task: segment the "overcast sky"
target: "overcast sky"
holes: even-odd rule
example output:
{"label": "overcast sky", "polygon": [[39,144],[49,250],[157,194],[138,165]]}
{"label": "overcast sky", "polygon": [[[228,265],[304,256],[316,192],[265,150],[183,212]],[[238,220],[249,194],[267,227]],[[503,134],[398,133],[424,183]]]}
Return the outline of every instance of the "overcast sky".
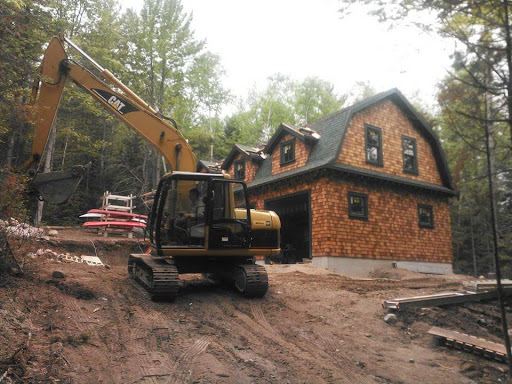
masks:
{"label": "overcast sky", "polygon": [[[349,92],[358,81],[369,82],[378,92],[397,87],[412,101],[420,100],[426,106],[435,107],[436,84],[445,75],[450,63],[449,55],[453,50],[453,44],[438,37],[426,34],[413,27],[406,27],[390,30],[360,9],[342,19],[337,11],[340,7],[338,0],[181,0],[186,12],[193,13],[193,27],[198,38],[207,39],[207,48],[221,57],[222,64],[226,72],[225,86],[238,96],[245,97],[254,85],[262,87],[267,77],[277,73],[288,75],[294,79],[301,80],[309,76],[315,76],[333,83],[338,94]],[[123,4],[140,10],[143,0],[125,0]]]}

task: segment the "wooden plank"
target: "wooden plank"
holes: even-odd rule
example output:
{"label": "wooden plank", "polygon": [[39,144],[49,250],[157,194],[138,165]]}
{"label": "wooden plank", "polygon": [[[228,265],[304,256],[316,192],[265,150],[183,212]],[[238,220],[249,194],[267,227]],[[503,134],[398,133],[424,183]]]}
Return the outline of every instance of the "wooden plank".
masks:
{"label": "wooden plank", "polygon": [[[497,289],[497,283],[495,279],[490,279],[486,280],[481,280],[465,282],[463,284],[466,289],[473,291],[479,292]],[[503,288],[512,288],[512,280],[508,279],[504,279],[501,281]]]}
{"label": "wooden plank", "polygon": [[[413,307],[428,307],[463,303],[468,302],[475,302],[495,299],[497,296],[497,290],[491,290],[493,291],[477,292],[463,291],[447,292],[430,295],[418,296],[403,298],[399,298],[383,301],[382,304],[383,308],[388,309],[402,310]],[[505,288],[504,293],[505,297],[512,295],[512,288]]]}
{"label": "wooden plank", "polygon": [[507,355],[505,346],[485,339],[438,327],[432,327],[428,332],[428,334],[444,339],[445,343],[450,346],[467,351],[483,355],[487,357],[491,357],[501,361],[505,361]]}

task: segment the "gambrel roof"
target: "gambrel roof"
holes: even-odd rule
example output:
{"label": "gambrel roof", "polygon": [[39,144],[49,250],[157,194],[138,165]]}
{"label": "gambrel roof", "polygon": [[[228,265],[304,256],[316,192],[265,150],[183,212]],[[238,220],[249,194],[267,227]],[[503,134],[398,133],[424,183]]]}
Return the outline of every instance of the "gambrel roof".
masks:
{"label": "gambrel roof", "polygon": [[[453,195],[455,192],[452,186],[452,181],[445,155],[437,135],[426,121],[397,88],[376,95],[323,118],[307,126],[320,137],[311,147],[307,162],[304,166],[280,173],[272,176],[272,160],[270,156],[263,160],[256,173],[254,180],[248,184],[248,188],[255,188],[269,183],[299,175],[315,170],[326,168],[350,174],[360,175],[400,184],[413,186]],[[441,178],[442,186],[425,182],[338,163],[337,160],[342,149],[345,136],[352,117],[357,113],[385,99],[391,100],[400,108],[431,146]],[[265,148],[264,153],[270,153],[273,147],[277,144],[284,133],[289,133],[297,137],[301,136],[300,129],[282,123]],[[230,167],[224,162],[223,169]]]}

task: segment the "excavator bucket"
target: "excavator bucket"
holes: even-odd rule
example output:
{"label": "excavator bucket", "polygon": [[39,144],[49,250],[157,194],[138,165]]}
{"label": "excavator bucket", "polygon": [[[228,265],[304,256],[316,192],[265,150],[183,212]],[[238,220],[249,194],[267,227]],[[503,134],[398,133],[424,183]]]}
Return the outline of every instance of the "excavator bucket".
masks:
{"label": "excavator bucket", "polygon": [[30,189],[34,190],[45,201],[52,204],[62,204],[67,202],[90,167],[91,163],[84,166],[78,165],[67,170],[44,173],[38,173],[30,183]]}

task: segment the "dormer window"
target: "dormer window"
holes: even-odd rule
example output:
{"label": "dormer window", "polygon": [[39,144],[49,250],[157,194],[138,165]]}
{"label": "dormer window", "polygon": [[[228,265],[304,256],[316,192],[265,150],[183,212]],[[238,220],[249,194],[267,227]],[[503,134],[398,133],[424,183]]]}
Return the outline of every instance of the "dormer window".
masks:
{"label": "dormer window", "polygon": [[244,180],[245,178],[245,161],[243,160],[239,160],[241,161],[236,161],[234,164],[234,175],[235,179],[240,180]]}
{"label": "dormer window", "polygon": [[403,161],[403,169],[405,173],[418,174],[417,150],[416,147],[416,139],[410,137],[402,136]]}
{"label": "dormer window", "polygon": [[365,133],[366,159],[366,163],[374,165],[383,166],[382,141],[382,132],[380,128],[374,127],[369,125],[365,125]]}
{"label": "dormer window", "polygon": [[295,160],[295,140],[290,140],[285,142],[281,143],[280,148],[280,164],[281,166],[289,164],[294,162]]}

